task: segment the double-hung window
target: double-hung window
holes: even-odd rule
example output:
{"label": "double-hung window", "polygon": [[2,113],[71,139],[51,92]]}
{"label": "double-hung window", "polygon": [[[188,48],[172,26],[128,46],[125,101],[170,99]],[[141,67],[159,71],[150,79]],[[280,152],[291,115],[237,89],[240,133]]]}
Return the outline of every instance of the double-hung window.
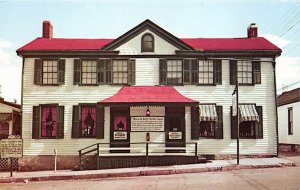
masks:
{"label": "double-hung window", "polygon": [[114,84],[126,84],[130,85],[135,84],[135,59],[114,59],[116,60],[108,59],[104,59],[86,60],[74,59],[74,66],[73,85],[91,85]]}
{"label": "double-hung window", "polygon": [[237,80],[239,84],[244,85],[248,85],[261,84],[261,65],[259,61],[243,60],[230,60],[230,84],[235,85]]}
{"label": "double-hung window", "polygon": [[64,84],[65,76],[65,60],[63,59],[35,59],[34,76],[34,84],[39,85],[60,85]]}
{"label": "double-hung window", "polygon": [[214,65],[213,60],[199,60],[199,84],[214,84]]}
{"label": "double-hung window", "polygon": [[197,107],[192,107],[191,110],[191,126],[192,124],[191,135],[192,139],[207,138],[223,139],[223,110],[222,106],[218,106],[214,104],[201,104]]}
{"label": "double-hung window", "polygon": [[77,105],[73,106],[72,129],[72,138],[104,138],[104,108],[102,107],[98,107],[94,104],[81,104]]}
{"label": "double-hung window", "polygon": [[222,60],[199,60],[195,58],[187,58],[185,59],[160,59],[159,66],[160,71],[159,78],[160,84],[165,85],[178,85],[182,84],[193,85],[213,85],[222,84]]}
{"label": "double-hung window", "polygon": [[33,106],[32,127],[32,137],[33,139],[46,138],[63,138],[64,136],[64,106],[60,106],[56,104],[48,104],[50,105],[45,105]]}
{"label": "double-hung window", "polygon": [[[263,118],[262,114],[263,114],[262,110],[262,106],[257,106],[254,104],[240,104],[239,107],[239,137],[249,139],[262,139],[263,137]],[[237,135],[237,124],[238,126],[237,116],[232,116],[231,114],[231,137],[236,139]]]}

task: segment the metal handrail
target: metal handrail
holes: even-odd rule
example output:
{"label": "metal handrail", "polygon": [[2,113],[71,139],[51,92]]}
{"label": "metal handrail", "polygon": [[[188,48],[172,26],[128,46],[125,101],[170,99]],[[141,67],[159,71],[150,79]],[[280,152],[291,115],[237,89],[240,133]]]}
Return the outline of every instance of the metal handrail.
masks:
{"label": "metal handrail", "polygon": [[[149,149],[153,148],[157,150],[185,150],[185,153],[194,153],[195,161],[196,164],[198,159],[197,156],[197,143],[193,142],[132,142],[134,143],[126,142],[127,143],[122,142],[122,143],[115,142],[113,143],[97,143],[84,148],[79,150],[79,169],[82,170],[82,161],[83,161],[82,157],[87,154],[94,152],[96,152],[97,158],[97,169],[99,169],[99,161],[100,151],[107,150],[107,151],[114,150],[121,150],[119,151],[126,150],[135,150],[139,149],[144,150],[146,150],[138,153],[142,156],[144,155],[146,160],[145,161],[147,167],[149,160],[149,156],[154,155],[160,154],[163,155],[180,155],[184,154],[182,153],[163,152],[149,151]],[[152,147],[149,145],[156,145],[154,144],[159,145],[163,144],[168,145],[183,145],[185,146],[173,147]],[[129,145],[129,147],[101,147],[101,150],[100,147],[102,145]],[[187,147],[186,145],[194,145],[194,151],[187,151],[192,147]],[[145,148],[141,147],[130,147],[130,145],[145,145]],[[98,146],[97,147],[89,150],[88,149],[94,146]],[[130,153],[125,153],[130,155],[130,154],[134,155],[137,153],[132,153],[128,152]],[[114,155],[114,153],[107,153],[110,155]],[[82,152],[85,150],[87,150],[88,151]]]}

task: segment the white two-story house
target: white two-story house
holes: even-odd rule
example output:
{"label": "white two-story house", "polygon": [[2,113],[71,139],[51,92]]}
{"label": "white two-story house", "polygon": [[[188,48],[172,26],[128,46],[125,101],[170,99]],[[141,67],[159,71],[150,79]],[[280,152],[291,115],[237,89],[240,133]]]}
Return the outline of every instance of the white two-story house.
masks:
{"label": "white two-story house", "polygon": [[[237,119],[231,116],[232,96],[237,80],[239,84],[239,101],[240,119],[239,132],[241,156],[253,155],[260,156],[268,156],[277,155],[277,127],[275,83],[275,58],[281,55],[281,50],[264,38],[257,36],[257,27],[253,24],[248,27],[246,37],[238,38],[179,38],[149,20],[146,20],[115,39],[81,39],[53,38],[53,28],[49,21],[43,21],[43,36],[35,39],[17,50],[17,54],[23,58],[22,95],[22,136],[24,140],[24,156],[21,161],[24,168],[31,169],[47,169],[52,168],[54,149],[58,150],[58,168],[70,168],[78,163],[78,150],[97,143],[102,147],[97,153],[109,156],[111,160],[117,156],[148,153],[164,155],[163,153],[186,153],[191,145],[198,155],[209,155],[218,159],[236,156]],[[146,151],[145,142],[150,143]]]}

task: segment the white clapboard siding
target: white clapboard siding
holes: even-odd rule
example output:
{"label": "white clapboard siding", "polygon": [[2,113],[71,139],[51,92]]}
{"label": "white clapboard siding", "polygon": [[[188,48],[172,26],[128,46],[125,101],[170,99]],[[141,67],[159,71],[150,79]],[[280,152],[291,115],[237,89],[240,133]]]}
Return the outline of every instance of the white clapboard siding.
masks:
{"label": "white clapboard siding", "polygon": [[[239,103],[254,103],[258,106],[263,106],[263,139],[240,139],[240,154],[276,154],[276,121],[274,89],[274,76],[272,62],[262,62],[261,67],[261,77],[262,83],[254,86],[239,86]],[[198,140],[198,152],[201,154],[232,154],[236,153],[236,139],[231,139],[230,108],[232,104],[232,93],[235,87],[236,86],[230,85],[229,74],[229,61],[223,60],[222,63],[222,85],[212,86],[196,86],[192,85],[188,86],[179,86],[175,88],[184,95],[200,102],[201,103],[217,103],[217,105],[223,106],[223,139],[204,139]],[[187,141],[191,141],[190,131],[190,127],[186,126]],[[271,59],[269,60],[265,59],[265,61],[271,61]]]}
{"label": "white clapboard siding", "polygon": [[[61,86],[38,86],[33,84],[34,58],[26,58],[24,66],[23,95],[23,117],[22,130],[24,141],[24,155],[53,155],[53,149],[56,148],[61,155],[78,155],[78,150],[85,147],[98,142],[108,143],[110,124],[109,108],[105,108],[105,139],[71,139],[72,121],[72,106],[81,103],[96,103],[115,94],[121,87],[115,85],[85,86],[73,86],[73,59],[66,57],[66,63],[65,84]],[[276,154],[276,119],[275,114],[274,83],[272,63],[262,62],[261,67],[262,77],[262,84],[251,86],[241,86],[239,89],[240,103],[255,103],[259,106],[263,106],[263,133],[264,139],[241,139],[241,154]],[[231,95],[234,89],[234,85],[229,85],[229,61],[223,59],[222,66],[222,85],[212,86],[203,86],[187,85],[175,87],[179,92],[188,97],[203,103],[217,103],[217,105],[223,106],[224,139],[202,139],[198,141],[193,141],[198,143],[198,152],[201,154],[234,154],[236,151],[236,140],[230,139],[230,117]],[[32,117],[32,106],[42,104],[48,104],[50,103],[58,103],[65,107],[65,120],[64,139],[31,139]],[[136,61],[136,85],[158,85],[159,71],[159,59],[138,58]],[[185,116],[186,122],[186,141],[191,142],[191,135],[190,108],[186,106],[186,112]],[[146,137],[144,132],[133,132],[130,137],[132,142],[144,142]],[[154,133],[151,134],[151,141],[164,142],[165,138],[164,133]],[[145,107],[141,108],[131,109],[132,115],[139,115],[138,113],[145,113]],[[264,59],[267,61],[272,61],[272,59]]]}
{"label": "white clapboard siding", "polygon": [[[153,32],[148,29],[147,29],[130,40],[124,44],[123,44],[114,50],[119,51],[120,56],[121,55],[141,55],[162,54],[175,54],[175,51],[179,49],[167,42],[159,36],[157,35]],[[154,42],[154,52],[141,52],[141,40],[142,36],[146,33],[151,33],[154,37],[155,41]]]}
{"label": "white clapboard siding", "polygon": [[[300,102],[297,102],[293,103],[281,106],[278,107],[278,117],[279,135],[279,143],[288,144],[300,144]],[[288,135],[288,108],[292,108],[293,110],[293,133],[292,135]]]}

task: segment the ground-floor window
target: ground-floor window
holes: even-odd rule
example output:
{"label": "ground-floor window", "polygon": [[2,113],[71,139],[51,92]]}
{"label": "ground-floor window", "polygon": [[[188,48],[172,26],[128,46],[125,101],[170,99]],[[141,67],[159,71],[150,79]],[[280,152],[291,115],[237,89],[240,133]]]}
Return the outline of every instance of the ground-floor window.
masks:
{"label": "ground-floor window", "polygon": [[239,131],[240,137],[247,137],[251,138],[252,136],[254,139],[255,135],[255,121],[244,121],[246,122],[241,122],[239,127]]}
{"label": "ground-floor window", "polygon": [[48,104],[50,105],[45,105],[33,106],[32,127],[32,137],[33,139],[46,138],[63,138],[64,136],[64,106],[60,106],[57,104]]}
{"label": "ground-floor window", "polygon": [[95,137],[96,133],[96,106],[81,106],[81,136],[84,137]]}
{"label": "ground-floor window", "polygon": [[214,137],[215,135],[215,128],[216,122],[214,121],[201,121],[200,124],[200,137]]}

